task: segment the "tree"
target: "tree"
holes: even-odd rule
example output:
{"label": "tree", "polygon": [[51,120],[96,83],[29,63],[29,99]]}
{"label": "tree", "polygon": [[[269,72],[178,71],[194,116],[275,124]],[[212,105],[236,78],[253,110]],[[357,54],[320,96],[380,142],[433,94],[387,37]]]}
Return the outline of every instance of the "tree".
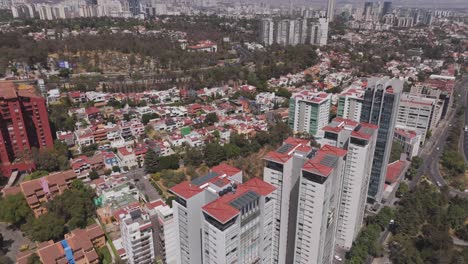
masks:
{"label": "tree", "polygon": [[22,193],[19,193],[14,195],[9,195],[2,199],[0,199],[0,220],[6,222],[10,223],[16,226],[20,224],[25,222],[26,218],[32,213]]}
{"label": "tree", "polygon": [[121,171],[120,167],[118,166],[112,166],[112,171],[116,173]]}
{"label": "tree", "polygon": [[398,197],[402,197],[408,193],[409,192],[409,188],[407,183],[405,182],[401,182],[396,193],[397,198]]}
{"label": "tree", "polygon": [[159,159],[158,171],[171,169],[174,170],[178,169],[179,167],[179,163],[180,159],[178,155],[174,154],[173,155],[165,156],[161,156]]}
{"label": "tree", "polygon": [[65,221],[60,217],[52,213],[48,213],[37,218],[29,217],[27,223],[22,226],[22,230],[33,240],[41,242],[51,240],[57,240],[62,239],[65,232]]}
{"label": "tree", "polygon": [[99,177],[98,171],[97,173],[94,169],[90,171],[88,176],[90,176],[88,177],[92,180],[100,178]]}
{"label": "tree", "polygon": [[39,256],[35,253],[34,253],[30,255],[27,260],[27,264],[42,264],[42,263]]}
{"label": "tree", "polygon": [[281,87],[276,90],[276,95],[288,99],[292,96],[292,93],[287,90],[286,88]]}
{"label": "tree", "polygon": [[64,220],[70,229],[83,228],[87,226],[88,220],[94,218],[95,210],[93,200],[95,193],[90,187],[85,185],[80,181],[74,181],[71,188],[67,190],[59,197],[57,197],[51,201],[46,205],[50,214],[59,217]]}
{"label": "tree", "polygon": [[158,115],[154,113],[146,113],[142,115],[142,122],[145,126],[146,125],[150,122],[149,121],[158,117]]}
{"label": "tree", "polygon": [[47,171],[41,170],[37,170],[25,176],[24,180],[27,181],[27,180],[31,180],[40,178],[49,174],[49,172]]}
{"label": "tree", "polygon": [[402,143],[396,142],[398,141],[393,141],[392,144],[391,151],[390,162],[392,162],[400,160],[400,157],[403,152],[403,148],[401,144]]}
{"label": "tree", "polygon": [[68,69],[60,69],[59,72],[59,76],[65,78],[69,78],[70,72],[70,70]]}
{"label": "tree", "polygon": [[150,148],[145,155],[145,161],[144,165],[145,167],[145,171],[148,173],[154,173],[158,171],[159,165],[159,157],[157,153],[152,149]]}
{"label": "tree", "polygon": [[207,165],[211,167],[215,165],[217,165],[223,161],[226,160],[226,154],[224,148],[218,143],[208,143],[205,147],[205,161]]}
{"label": "tree", "polygon": [[203,163],[204,155],[200,148],[192,147],[186,147],[185,150],[184,156],[184,160],[185,164],[194,166],[198,166],[202,164]]}
{"label": "tree", "polygon": [[241,152],[241,149],[237,146],[233,144],[225,144],[224,147],[225,153],[227,158],[230,159],[234,158],[239,156]]}
{"label": "tree", "polygon": [[204,123],[208,125],[212,125],[217,122],[218,122],[218,115],[217,117],[216,113],[208,113],[205,118]]}

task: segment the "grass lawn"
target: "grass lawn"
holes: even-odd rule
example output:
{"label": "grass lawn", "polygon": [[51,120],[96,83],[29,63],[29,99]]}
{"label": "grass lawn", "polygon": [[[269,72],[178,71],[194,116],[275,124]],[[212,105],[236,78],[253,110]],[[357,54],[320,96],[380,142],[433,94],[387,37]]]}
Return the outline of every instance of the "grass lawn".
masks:
{"label": "grass lawn", "polygon": [[97,251],[99,251],[99,255],[102,255],[104,259],[103,260],[103,264],[111,264],[112,262],[112,258],[107,246],[106,246],[102,247],[102,248]]}

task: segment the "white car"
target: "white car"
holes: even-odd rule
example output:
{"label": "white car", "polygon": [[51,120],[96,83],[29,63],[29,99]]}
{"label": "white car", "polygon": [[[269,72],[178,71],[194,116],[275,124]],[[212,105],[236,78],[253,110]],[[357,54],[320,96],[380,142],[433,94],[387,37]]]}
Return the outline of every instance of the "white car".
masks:
{"label": "white car", "polygon": [[343,259],[337,255],[334,256],[334,257],[337,261],[342,262]]}

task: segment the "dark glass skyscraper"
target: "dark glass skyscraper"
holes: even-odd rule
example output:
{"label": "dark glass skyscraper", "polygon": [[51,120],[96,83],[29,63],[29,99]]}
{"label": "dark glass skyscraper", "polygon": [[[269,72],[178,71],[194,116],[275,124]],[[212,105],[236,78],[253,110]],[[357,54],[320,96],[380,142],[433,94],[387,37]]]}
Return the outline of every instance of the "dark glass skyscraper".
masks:
{"label": "dark glass skyscraper", "polygon": [[382,196],[385,179],[386,171],[389,159],[399,103],[401,93],[403,89],[403,81],[396,79],[391,79],[387,78],[370,78],[365,92],[360,121],[374,124],[379,126],[377,140],[374,155],[368,192],[368,200],[375,202],[380,202]]}

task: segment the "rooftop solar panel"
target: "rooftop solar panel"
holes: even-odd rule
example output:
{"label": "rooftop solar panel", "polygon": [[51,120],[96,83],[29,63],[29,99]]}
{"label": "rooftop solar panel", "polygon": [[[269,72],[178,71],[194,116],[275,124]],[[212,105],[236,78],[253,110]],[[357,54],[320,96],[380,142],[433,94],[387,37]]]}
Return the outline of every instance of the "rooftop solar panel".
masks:
{"label": "rooftop solar panel", "polygon": [[277,150],[278,153],[284,154],[288,152],[293,146],[293,145],[286,143],[284,144],[279,148]]}
{"label": "rooftop solar panel", "polygon": [[326,155],[325,158],[324,156],[320,162],[321,164],[326,166],[329,167],[334,167],[334,166],[338,159],[338,157],[333,155]]}
{"label": "rooftop solar panel", "polygon": [[231,201],[230,204],[231,205],[237,209],[240,210],[246,206],[246,205],[251,203],[259,198],[260,196],[256,193],[252,191],[248,191],[237,198]]}
{"label": "rooftop solar panel", "polygon": [[195,185],[200,186],[211,180],[216,177],[219,176],[217,173],[210,171],[207,175],[197,178],[191,181],[191,183]]}

